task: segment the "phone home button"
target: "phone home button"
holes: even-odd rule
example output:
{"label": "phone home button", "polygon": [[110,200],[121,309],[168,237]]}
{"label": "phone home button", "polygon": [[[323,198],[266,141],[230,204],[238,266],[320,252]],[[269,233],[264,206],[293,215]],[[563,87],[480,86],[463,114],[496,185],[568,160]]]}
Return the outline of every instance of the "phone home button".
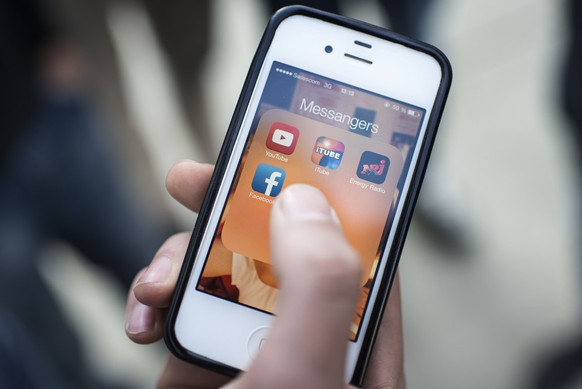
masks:
{"label": "phone home button", "polygon": [[253,361],[259,351],[266,343],[268,334],[271,328],[272,327],[265,326],[259,327],[252,331],[249,336],[247,342],[247,349],[250,357]]}

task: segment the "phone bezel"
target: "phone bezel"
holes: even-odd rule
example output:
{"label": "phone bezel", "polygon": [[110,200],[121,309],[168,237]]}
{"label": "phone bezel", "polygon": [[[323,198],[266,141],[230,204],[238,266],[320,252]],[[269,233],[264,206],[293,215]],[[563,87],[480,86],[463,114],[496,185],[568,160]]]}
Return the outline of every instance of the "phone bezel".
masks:
{"label": "phone bezel", "polygon": [[363,337],[351,381],[354,384],[361,384],[381,318],[386,305],[387,299],[401,252],[429,155],[451,82],[451,70],[447,59],[438,49],[377,27],[353,20],[300,6],[284,8],[273,16],[262,39],[254,58],[231,122],[205,199],[193,233],[193,237],[188,248],[186,258],[191,258],[185,262],[181,271],[176,292],[172,301],[165,329],[165,339],[172,352],[179,357],[224,374],[235,375],[239,370],[193,353],[182,346],[176,337],[174,330],[178,308],[182,302],[188,281],[194,265],[195,254],[199,248],[202,239],[197,239],[206,229],[213,209],[215,200],[228,167],[230,156],[235,146],[239,130],[242,124],[257,81],[271,42],[279,25],[290,16],[302,15],[322,20],[385,40],[391,41],[431,56],[440,66],[442,74],[437,94],[429,117],[425,119],[427,123],[415,165],[405,198],[402,199],[402,212],[396,225],[394,239],[387,255],[391,260],[386,262],[386,267],[381,277],[376,299],[371,310],[367,329]]}

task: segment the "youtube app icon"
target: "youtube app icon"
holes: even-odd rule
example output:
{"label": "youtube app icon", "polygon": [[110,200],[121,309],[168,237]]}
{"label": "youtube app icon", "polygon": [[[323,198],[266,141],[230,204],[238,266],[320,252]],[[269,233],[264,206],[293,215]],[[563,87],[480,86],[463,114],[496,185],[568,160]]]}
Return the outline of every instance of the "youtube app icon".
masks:
{"label": "youtube app icon", "polygon": [[271,126],[266,142],[266,146],[270,149],[274,151],[289,155],[293,153],[299,136],[299,131],[297,128],[287,124],[279,122],[274,122]]}

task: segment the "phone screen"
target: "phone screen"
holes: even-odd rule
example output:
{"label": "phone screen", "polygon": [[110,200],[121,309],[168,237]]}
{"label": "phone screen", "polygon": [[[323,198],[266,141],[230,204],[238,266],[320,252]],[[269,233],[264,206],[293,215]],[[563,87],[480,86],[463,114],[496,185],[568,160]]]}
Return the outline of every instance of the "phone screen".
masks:
{"label": "phone screen", "polygon": [[374,282],[376,269],[395,219],[395,214],[426,112],[423,108],[374,93],[301,69],[273,61],[257,110],[254,114],[248,138],[218,226],[201,275],[196,284],[196,290],[271,314],[277,314],[277,282],[272,271],[269,250],[269,215],[271,206],[284,188],[295,183],[306,183],[319,188],[326,196],[337,214],[347,239],[361,257],[363,269],[360,300],[356,308],[351,330],[351,340],[357,340],[361,318],[366,308],[370,289]]}

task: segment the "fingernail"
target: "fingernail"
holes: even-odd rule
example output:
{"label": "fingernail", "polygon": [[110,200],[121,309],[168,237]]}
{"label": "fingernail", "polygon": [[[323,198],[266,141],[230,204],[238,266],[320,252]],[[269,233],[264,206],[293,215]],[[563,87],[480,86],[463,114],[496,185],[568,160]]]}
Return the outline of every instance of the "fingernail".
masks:
{"label": "fingernail", "polygon": [[128,333],[135,334],[143,333],[153,331],[155,324],[155,314],[153,310],[149,307],[145,305],[138,303],[130,312],[126,325],[126,330]]}
{"label": "fingernail", "polygon": [[167,256],[163,255],[154,259],[143,274],[138,281],[136,285],[148,283],[161,283],[165,282],[168,278],[172,270],[172,260]]}
{"label": "fingernail", "polygon": [[323,218],[327,219],[331,218],[337,221],[335,213],[329,204],[326,198],[321,191],[311,186],[299,184],[288,187],[281,195],[277,201],[278,205],[282,211],[287,217],[298,218]]}

